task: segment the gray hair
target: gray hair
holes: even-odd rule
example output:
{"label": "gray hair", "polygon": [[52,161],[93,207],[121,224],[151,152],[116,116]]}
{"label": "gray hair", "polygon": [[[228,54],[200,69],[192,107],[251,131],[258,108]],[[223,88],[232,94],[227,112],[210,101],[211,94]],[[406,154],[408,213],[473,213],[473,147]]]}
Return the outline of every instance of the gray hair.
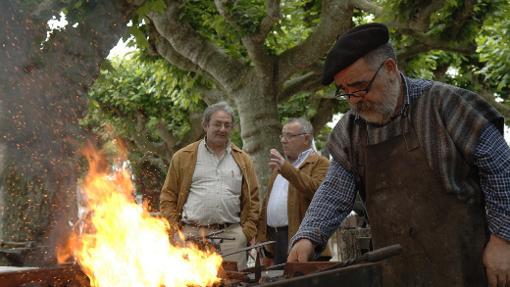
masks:
{"label": "gray hair", "polygon": [[234,124],[234,112],[232,108],[226,102],[222,101],[209,106],[206,108],[203,114],[202,121],[202,125],[205,125],[209,123],[212,116],[215,112],[220,111],[226,112],[226,113],[230,115],[232,120],[232,124]]}
{"label": "gray hair", "polygon": [[313,141],[314,129],[311,123],[306,119],[302,117],[298,117],[300,118],[290,118],[286,121],[285,125],[287,124],[294,123],[298,123],[301,125],[302,129],[302,133],[305,133],[311,136],[309,142],[311,145]]}
{"label": "gray hair", "polygon": [[389,42],[387,43],[382,45],[371,51],[363,57],[366,62],[373,70],[377,69],[382,62],[387,59],[390,58],[395,60],[395,62],[397,61],[395,51],[391,44]]}

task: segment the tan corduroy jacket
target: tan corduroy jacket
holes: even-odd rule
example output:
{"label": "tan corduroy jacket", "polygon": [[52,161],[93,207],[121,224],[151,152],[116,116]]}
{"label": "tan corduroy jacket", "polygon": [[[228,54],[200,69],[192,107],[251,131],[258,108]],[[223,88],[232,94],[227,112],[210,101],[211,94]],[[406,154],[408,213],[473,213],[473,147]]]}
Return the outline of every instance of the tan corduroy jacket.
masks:
{"label": "tan corduroy jacket", "polygon": [[[176,226],[180,223],[184,204],[187,200],[196,163],[199,140],[181,149],[175,153],[172,159],[167,176],[160,195],[160,211],[162,216],[169,220],[172,225]],[[260,206],[258,194],[258,184],[256,174],[250,156],[233,144],[231,144],[233,158],[240,168],[243,178],[241,196],[241,204],[240,223],[248,241],[255,237]]]}
{"label": "tan corduroy jacket", "polygon": [[[294,236],[298,229],[314,194],[324,179],[326,175],[329,165],[329,161],[325,158],[316,153],[311,153],[301,165],[297,168],[287,161],[283,165],[280,170],[280,174],[289,181],[288,199],[287,203],[288,221],[288,233],[289,239]],[[257,241],[267,241],[267,207],[272,187],[278,173],[275,170],[269,180],[267,191],[263,201],[261,212],[258,224],[258,228]],[[330,249],[326,248],[320,256],[331,256]],[[268,248],[269,252],[272,249]]]}

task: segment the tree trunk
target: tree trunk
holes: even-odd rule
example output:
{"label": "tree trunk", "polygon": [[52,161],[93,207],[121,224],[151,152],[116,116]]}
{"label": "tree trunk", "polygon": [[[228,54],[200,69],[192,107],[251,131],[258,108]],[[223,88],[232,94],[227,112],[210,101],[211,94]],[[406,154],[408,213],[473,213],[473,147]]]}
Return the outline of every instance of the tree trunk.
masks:
{"label": "tree trunk", "polygon": [[269,158],[269,149],[275,148],[282,152],[282,148],[277,136],[281,130],[281,125],[278,118],[277,105],[275,101],[276,97],[270,94],[270,91],[262,89],[264,85],[259,81],[255,81],[244,87],[242,91],[236,92],[235,102],[240,118],[241,135],[243,142],[243,148],[251,157],[254,163],[259,182],[259,194],[261,197],[265,193],[266,187],[271,171],[268,166]]}
{"label": "tree trunk", "polygon": [[0,53],[1,70],[0,81],[2,95],[0,99],[0,146],[5,147],[0,166],[0,191],[3,202],[0,241],[26,243],[33,241],[32,248],[18,259],[17,264],[45,265],[55,262],[55,246],[65,240],[77,215],[76,186],[80,174],[79,153],[80,144],[85,138],[77,123],[87,106],[84,97],[87,88],[98,75],[100,64],[124,31],[130,9],[121,1],[93,1],[84,5],[85,14],[75,29],[69,26],[63,31],[56,32],[45,45],[40,44],[46,37],[48,15],[57,15],[59,10],[46,11],[45,17],[37,13],[37,7],[28,7],[20,1],[0,1],[1,40],[4,45]]}
{"label": "tree trunk", "polygon": [[326,54],[337,35],[351,26],[353,7],[349,1],[321,1],[321,20],[306,39],[280,53],[273,51],[266,46],[266,39],[271,30],[278,30],[278,23],[282,17],[280,1],[268,1],[263,20],[252,25],[257,26],[257,32],[247,32],[238,19],[235,10],[231,8],[227,1],[214,1],[214,6],[234,33],[226,33],[235,38],[240,37],[242,55],[234,56],[229,52],[231,43],[225,46],[213,40],[217,36],[204,37],[197,27],[204,24],[191,23],[182,11],[189,1],[177,1],[166,1],[167,8],[164,12],[148,14],[158,36],[152,37],[154,45],[159,53],[172,64],[184,70],[199,73],[211,82],[218,92],[227,94],[231,102],[233,101],[239,113],[243,148],[253,159],[261,188],[261,195],[265,193],[265,188],[270,171],[268,167],[269,149],[274,148],[281,149],[278,137],[281,126],[278,115],[277,104],[284,101],[291,96],[303,90],[312,91],[320,88],[320,76],[322,57]]}

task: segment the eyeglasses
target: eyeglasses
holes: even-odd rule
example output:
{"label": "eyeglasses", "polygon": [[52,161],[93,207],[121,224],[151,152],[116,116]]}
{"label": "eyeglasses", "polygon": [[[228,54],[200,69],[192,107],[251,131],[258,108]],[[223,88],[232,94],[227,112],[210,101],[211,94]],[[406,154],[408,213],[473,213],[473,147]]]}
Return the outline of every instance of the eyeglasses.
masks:
{"label": "eyeglasses", "polygon": [[308,133],[300,133],[298,134],[283,134],[279,135],[280,140],[284,139],[289,140],[290,140],[298,136],[305,135]]}
{"label": "eyeglasses", "polygon": [[369,82],[366,88],[349,93],[345,93],[340,87],[337,87],[335,94],[335,97],[339,98],[346,97],[348,100],[352,97],[362,97],[366,95],[370,91],[372,84],[374,81],[379,71],[382,67],[384,65],[385,61],[383,61],[378,68]]}
{"label": "eyeglasses", "polygon": [[220,129],[223,127],[228,130],[232,128],[232,125],[230,123],[214,122],[213,123],[209,125],[213,127],[214,127],[214,128],[219,130]]}

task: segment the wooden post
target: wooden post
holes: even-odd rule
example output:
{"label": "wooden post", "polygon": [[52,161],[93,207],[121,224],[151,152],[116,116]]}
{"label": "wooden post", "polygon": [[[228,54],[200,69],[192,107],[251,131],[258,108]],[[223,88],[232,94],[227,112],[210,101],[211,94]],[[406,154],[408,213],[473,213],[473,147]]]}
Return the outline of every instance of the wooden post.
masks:
{"label": "wooden post", "polygon": [[367,243],[366,239],[371,236],[370,232],[370,228],[339,228],[335,233],[337,249],[337,255],[339,261],[345,261],[357,257],[361,255],[363,249],[368,249]]}

